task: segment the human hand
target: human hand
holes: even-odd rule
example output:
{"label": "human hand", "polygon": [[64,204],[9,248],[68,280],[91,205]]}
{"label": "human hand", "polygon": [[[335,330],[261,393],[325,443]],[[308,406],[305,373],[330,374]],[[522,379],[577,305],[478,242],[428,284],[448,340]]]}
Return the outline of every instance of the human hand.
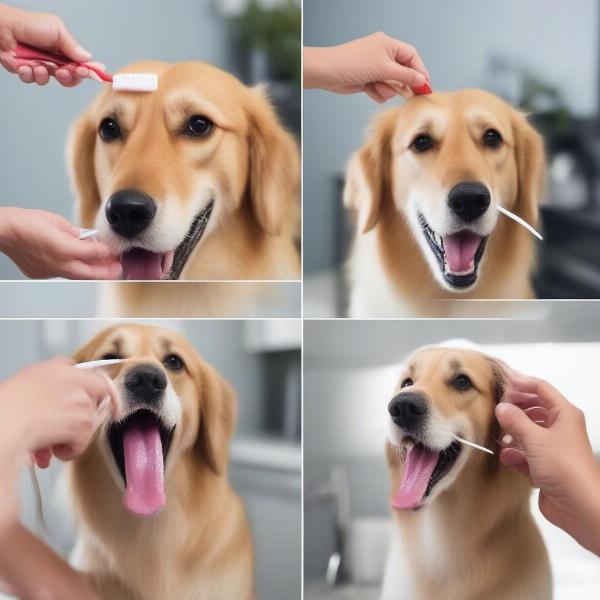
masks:
{"label": "human hand", "polygon": [[517,405],[510,402],[501,402],[496,407],[496,416],[502,428],[512,435],[520,449],[512,447],[502,449],[500,456],[502,462],[528,476],[533,486],[540,488],[539,505],[542,514],[551,522],[565,531],[590,551],[600,555],[600,506],[596,500],[600,493],[600,466],[596,460],[587,434],[584,413],[571,404],[549,383],[533,378],[519,376],[511,381],[514,395],[533,394],[537,396],[537,400],[547,411],[546,427],[536,424]]}
{"label": "human hand", "polygon": [[45,85],[52,74],[63,86],[70,87],[76,85],[89,74],[89,70],[82,66],[72,68],[67,66],[55,69],[38,61],[24,61],[15,58],[13,51],[17,43],[24,43],[46,51],[63,54],[75,62],[90,62],[91,54],[79,45],[60,18],[54,15],[27,11],[0,4],[0,62],[10,73],[16,73],[23,82]]}
{"label": "human hand", "polygon": [[13,208],[0,208],[0,250],[8,256],[26,276],[33,278],[63,277],[71,279],[118,279],[121,274],[121,264],[107,246],[99,241],[79,239],[80,230],[61,216],[41,210]]}
{"label": "human hand", "polygon": [[74,458],[85,451],[95,432],[110,411],[114,410],[117,401],[114,389],[109,379],[101,373],[75,368],[69,359],[57,358],[28,366],[0,383],[0,423],[5,424],[6,431],[1,434],[4,460],[12,460],[18,469],[31,454],[36,455],[36,461],[41,468],[48,466],[52,454],[63,460]]}
{"label": "human hand", "polygon": [[379,32],[338,46],[319,48],[304,48],[304,84],[306,88],[319,88],[342,94],[350,94],[364,91],[374,100],[381,103],[398,94],[405,96],[412,95],[411,88],[422,86],[431,79],[417,51],[414,47]]}

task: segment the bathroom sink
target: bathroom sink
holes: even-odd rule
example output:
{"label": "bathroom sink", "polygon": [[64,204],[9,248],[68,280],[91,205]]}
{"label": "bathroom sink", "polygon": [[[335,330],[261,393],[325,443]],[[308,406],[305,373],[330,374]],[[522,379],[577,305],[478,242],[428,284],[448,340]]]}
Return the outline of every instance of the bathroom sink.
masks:
{"label": "bathroom sink", "polygon": [[314,581],[305,583],[304,594],[304,600],[379,600],[380,586],[367,586],[350,584],[331,587],[324,582],[320,581]]}

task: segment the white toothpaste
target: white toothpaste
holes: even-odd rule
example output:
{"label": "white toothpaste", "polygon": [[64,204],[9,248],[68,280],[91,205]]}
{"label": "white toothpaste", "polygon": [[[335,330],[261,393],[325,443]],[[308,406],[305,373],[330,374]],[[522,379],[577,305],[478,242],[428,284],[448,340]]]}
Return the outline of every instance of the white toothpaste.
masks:
{"label": "white toothpaste", "polygon": [[520,217],[511,212],[505,208],[501,206],[496,206],[497,210],[501,213],[510,218],[522,226],[539,239],[543,241],[543,238],[541,234],[535,230],[533,226],[532,226]]}
{"label": "white toothpaste", "polygon": [[452,434],[455,439],[462,443],[470,446],[474,448],[485,452],[493,455],[495,453],[494,452],[484,447],[477,444],[464,439],[458,436],[459,435]]}

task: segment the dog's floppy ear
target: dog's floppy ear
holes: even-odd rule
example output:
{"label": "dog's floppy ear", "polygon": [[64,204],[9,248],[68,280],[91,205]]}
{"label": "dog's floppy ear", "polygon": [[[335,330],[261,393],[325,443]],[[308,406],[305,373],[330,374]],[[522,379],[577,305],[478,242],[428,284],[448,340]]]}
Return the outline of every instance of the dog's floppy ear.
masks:
{"label": "dog's floppy ear", "polygon": [[95,174],[94,161],[94,155],[97,132],[96,127],[90,116],[89,109],[74,123],[70,130],[67,145],[67,162],[72,185],[77,198],[78,212],[80,223],[83,227],[92,227],[101,202]]}
{"label": "dog's floppy ear", "polygon": [[518,187],[516,207],[516,213],[529,223],[535,226],[538,222],[539,204],[544,190],[545,170],[545,157],[543,139],[540,135],[529,123],[524,115],[514,110],[512,118],[513,133],[515,141],[515,157],[518,174]]}
{"label": "dog's floppy ear", "polygon": [[236,415],[236,399],[235,394],[229,385],[213,368],[203,363],[197,383],[199,387],[200,403],[200,417],[199,428],[195,446],[199,454],[215,474],[222,475],[226,470],[228,462],[228,452],[229,442],[234,430]]}
{"label": "dog's floppy ear", "polygon": [[392,194],[391,167],[391,143],[397,116],[398,109],[393,109],[378,116],[373,125],[370,136],[361,149],[352,156],[347,167],[344,194],[344,203],[346,207],[354,211],[357,215],[359,231],[365,233],[372,229],[378,221],[385,197],[391,198]]}
{"label": "dog's floppy ear", "polygon": [[247,112],[249,123],[248,137],[249,157],[248,193],[256,220],[262,229],[270,235],[279,235],[287,230],[296,235],[299,225],[299,207],[300,165],[298,148],[294,137],[283,128],[278,119],[275,112],[262,87],[256,87],[249,90],[249,101],[247,107]]}

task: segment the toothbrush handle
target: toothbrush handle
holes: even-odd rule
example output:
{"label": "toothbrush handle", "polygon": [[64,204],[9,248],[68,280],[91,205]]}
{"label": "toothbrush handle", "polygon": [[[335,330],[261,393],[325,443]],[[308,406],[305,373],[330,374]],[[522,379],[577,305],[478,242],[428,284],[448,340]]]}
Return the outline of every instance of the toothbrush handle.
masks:
{"label": "toothbrush handle", "polygon": [[25,44],[18,44],[14,50],[15,54],[15,58],[26,60],[34,60],[52,63],[58,67],[70,65],[78,66],[82,66],[92,71],[102,80],[106,82],[112,82],[112,75],[108,74],[98,67],[90,63],[78,63],[63,55],[43,51]]}
{"label": "toothbrush handle", "polygon": [[43,51],[25,44],[18,43],[14,50],[15,54],[15,58],[19,58],[27,60],[37,60],[46,62],[50,62],[58,66],[62,66],[74,62],[66,56]]}

